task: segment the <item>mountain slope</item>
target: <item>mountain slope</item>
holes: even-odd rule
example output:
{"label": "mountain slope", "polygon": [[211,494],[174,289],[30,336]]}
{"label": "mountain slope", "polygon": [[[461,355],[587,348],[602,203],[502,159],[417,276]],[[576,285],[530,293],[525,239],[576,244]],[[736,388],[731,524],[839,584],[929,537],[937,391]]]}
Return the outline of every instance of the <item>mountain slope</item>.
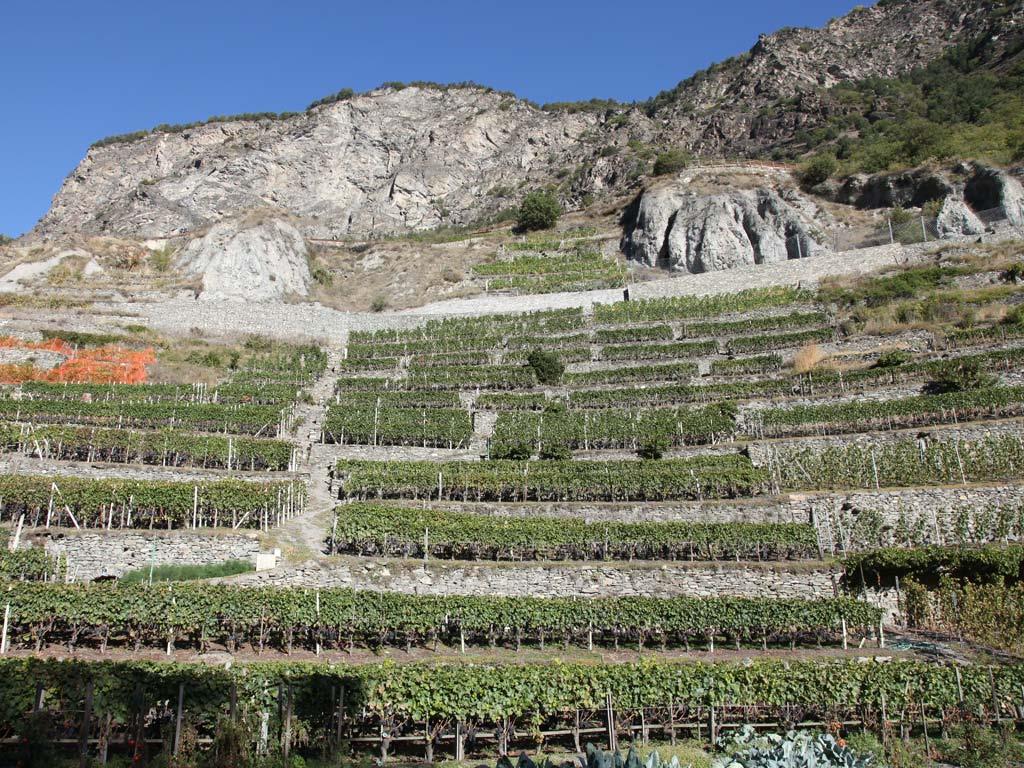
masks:
{"label": "mountain slope", "polygon": [[33,235],[79,232],[154,237],[201,229],[228,215],[254,208],[277,208],[300,218],[303,234],[324,239],[476,222],[516,203],[521,189],[553,183],[570,206],[600,194],[626,192],[646,172],[657,149],[680,145],[700,154],[762,156],[830,118],[827,89],[839,83],[900,74],[933,60],[948,48],[983,34],[996,37],[1020,26],[1023,4],[987,0],[893,0],[857,10],[821,29],[787,29],[761,38],[748,53],[694,76],[643,105],[543,110],[521,99],[480,87],[387,87],[277,119],[224,120],[177,131],[157,131],[132,140],[116,140],[95,145],[63,185]]}

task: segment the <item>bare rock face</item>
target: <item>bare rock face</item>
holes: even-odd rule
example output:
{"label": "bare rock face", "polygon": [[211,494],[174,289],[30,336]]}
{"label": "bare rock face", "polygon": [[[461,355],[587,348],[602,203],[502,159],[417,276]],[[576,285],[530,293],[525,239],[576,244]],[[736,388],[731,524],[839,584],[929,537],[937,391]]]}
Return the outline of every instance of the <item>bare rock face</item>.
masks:
{"label": "bare rock face", "polygon": [[855,10],[820,29],[787,29],[763,37],[746,53],[696,75],[646,104],[622,105],[608,109],[544,110],[518,98],[479,87],[428,87],[384,88],[283,118],[228,120],[95,145],[66,179],[48,212],[33,231],[35,237],[79,233],[155,238],[191,232],[247,210],[272,206],[299,218],[297,225],[306,238],[324,238],[397,232],[473,222],[517,203],[522,190],[554,183],[570,209],[592,194],[623,194],[633,187],[637,157],[627,149],[632,142],[664,147],[681,146],[703,156],[762,156],[831,117],[828,87],[869,76],[893,77],[933,60],[947,48],[985,33],[992,41],[1021,23],[1020,6],[996,17],[987,4],[976,0],[894,0]]}
{"label": "bare rock face", "polygon": [[961,197],[951,195],[945,198],[936,219],[936,228],[940,237],[979,235],[985,231],[985,226]]}
{"label": "bare rock face", "polygon": [[652,266],[693,273],[727,269],[742,265],[778,263],[789,259],[816,255],[823,249],[811,235],[811,223],[776,191],[768,188],[741,190],[704,195],[688,190],[685,184],[677,182],[649,190],[643,194],[635,205],[635,216],[628,223],[622,246],[627,257]]}
{"label": "bare rock face", "polygon": [[307,246],[300,232],[289,222],[280,218],[229,219],[214,225],[203,237],[192,240],[178,256],[178,263],[188,274],[202,277],[201,299],[260,301],[280,300],[287,295],[307,296],[312,280],[309,269]]}
{"label": "bare rock face", "polygon": [[37,230],[40,235],[64,232],[114,233],[144,238],[159,238],[193,231],[239,212],[271,206],[297,217],[300,230],[308,237],[333,239],[347,234],[391,233],[475,219],[502,203],[488,191],[495,187],[515,188],[536,170],[547,178],[553,167],[575,163],[574,154],[590,150],[577,144],[581,134],[598,120],[594,114],[547,113],[525,102],[481,88],[385,88],[280,120],[245,120],[212,123],[173,133],[154,133],[138,140],[93,147],[64,184]]}

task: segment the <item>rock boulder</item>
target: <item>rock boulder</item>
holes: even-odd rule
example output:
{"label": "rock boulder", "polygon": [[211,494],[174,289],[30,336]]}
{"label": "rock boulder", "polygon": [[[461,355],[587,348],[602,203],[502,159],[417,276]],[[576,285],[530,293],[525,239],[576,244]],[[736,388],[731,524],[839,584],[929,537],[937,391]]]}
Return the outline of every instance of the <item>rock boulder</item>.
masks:
{"label": "rock boulder", "polygon": [[944,201],[936,219],[936,228],[940,237],[979,235],[985,231],[985,226],[961,198],[954,196],[947,196]]}

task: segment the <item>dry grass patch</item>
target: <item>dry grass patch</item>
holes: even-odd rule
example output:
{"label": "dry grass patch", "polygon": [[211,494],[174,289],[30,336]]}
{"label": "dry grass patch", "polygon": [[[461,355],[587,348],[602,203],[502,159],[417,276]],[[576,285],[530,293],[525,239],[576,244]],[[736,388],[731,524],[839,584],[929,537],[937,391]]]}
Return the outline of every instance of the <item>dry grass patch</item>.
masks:
{"label": "dry grass patch", "polygon": [[795,353],[792,364],[794,372],[799,373],[806,373],[816,369],[820,369],[828,358],[818,345],[813,343],[804,346]]}

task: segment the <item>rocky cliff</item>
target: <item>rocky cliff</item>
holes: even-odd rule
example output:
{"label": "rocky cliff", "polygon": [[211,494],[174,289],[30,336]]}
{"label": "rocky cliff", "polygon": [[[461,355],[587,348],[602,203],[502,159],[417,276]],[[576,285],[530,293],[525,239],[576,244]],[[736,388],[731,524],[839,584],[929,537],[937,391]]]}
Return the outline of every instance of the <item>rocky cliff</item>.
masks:
{"label": "rocky cliff", "polygon": [[698,74],[645,104],[594,109],[543,109],[508,95],[477,87],[430,87],[384,88],[278,119],[223,121],[172,132],[158,130],[139,138],[94,146],[62,185],[50,210],[32,233],[37,236],[76,232],[154,237],[195,230],[248,209],[274,207],[298,218],[297,227],[307,237],[322,238],[390,232],[472,222],[515,204],[521,189],[555,183],[570,207],[592,195],[626,192],[644,170],[632,146],[683,146],[703,155],[759,155],[826,117],[825,89],[847,80],[900,74],[934,58],[949,46],[968,40],[983,29],[998,30],[1020,23],[1020,3],[996,3],[1005,7],[998,15],[987,0],[884,0],[874,7],[860,8],[820,29],[788,29],[761,38],[748,53]]}

